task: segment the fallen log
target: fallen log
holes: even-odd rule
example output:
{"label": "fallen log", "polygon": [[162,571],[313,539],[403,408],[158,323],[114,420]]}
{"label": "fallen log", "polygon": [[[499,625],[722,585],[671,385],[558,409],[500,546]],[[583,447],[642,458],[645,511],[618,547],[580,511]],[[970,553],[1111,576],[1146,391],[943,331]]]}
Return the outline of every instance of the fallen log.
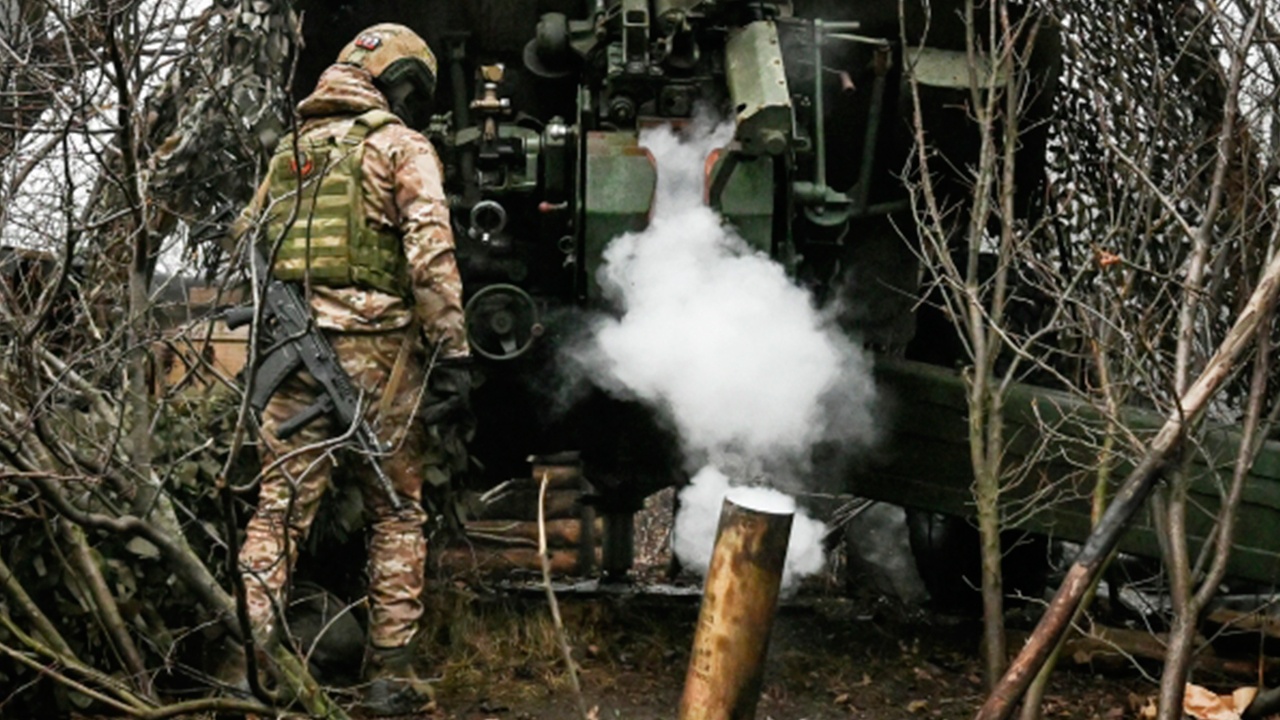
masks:
{"label": "fallen log", "polygon": [[1280,639],[1280,618],[1263,612],[1249,612],[1224,608],[1219,608],[1209,612],[1206,619],[1209,623],[1230,628],[1234,631],[1246,631],[1257,632],[1267,637]]}
{"label": "fallen log", "polygon": [[581,464],[575,459],[558,462],[553,458],[530,458],[531,465],[531,477],[525,482],[530,482],[536,492],[545,476],[548,490],[569,489],[582,490],[587,484],[583,477]]}
{"label": "fallen log", "polygon": [[[481,575],[499,574],[514,571],[541,572],[542,566],[537,548],[511,548],[499,549],[452,547],[440,550],[434,562],[441,571],[448,574],[477,573]],[[553,575],[574,575],[580,573],[580,553],[576,550],[561,549],[549,551],[550,570]],[[599,562],[599,550],[594,561]]]}
{"label": "fallen log", "polygon": [[[508,547],[515,546],[536,548],[538,543],[538,526],[536,522],[512,520],[478,520],[465,522],[466,539],[474,545],[484,547]],[[577,519],[550,520],[546,524],[547,543],[550,548],[578,548],[583,541],[583,523]],[[603,532],[603,521],[598,519],[593,524],[592,539],[599,538]]]}

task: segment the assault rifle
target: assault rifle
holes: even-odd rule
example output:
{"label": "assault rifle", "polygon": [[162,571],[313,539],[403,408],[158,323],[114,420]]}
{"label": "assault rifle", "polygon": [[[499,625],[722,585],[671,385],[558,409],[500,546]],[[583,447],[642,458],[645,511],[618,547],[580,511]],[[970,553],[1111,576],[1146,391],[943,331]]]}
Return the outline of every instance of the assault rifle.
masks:
{"label": "assault rifle", "polygon": [[[341,427],[353,429],[353,441],[372,466],[378,481],[394,508],[400,510],[401,503],[389,479],[381,467],[379,456],[386,451],[367,421],[359,414],[359,394],[328,341],[314,325],[310,308],[295,286],[272,277],[266,260],[259,248],[253,247],[250,252],[256,275],[263,284],[261,323],[257,337],[262,344],[261,359],[254,374],[250,403],[260,418],[272,395],[287,378],[303,368],[310,373],[323,391],[314,403],[279,425],[276,434],[279,439],[287,439],[318,418],[328,415]],[[251,323],[256,313],[253,304],[229,310],[223,315],[228,327],[232,329]]]}

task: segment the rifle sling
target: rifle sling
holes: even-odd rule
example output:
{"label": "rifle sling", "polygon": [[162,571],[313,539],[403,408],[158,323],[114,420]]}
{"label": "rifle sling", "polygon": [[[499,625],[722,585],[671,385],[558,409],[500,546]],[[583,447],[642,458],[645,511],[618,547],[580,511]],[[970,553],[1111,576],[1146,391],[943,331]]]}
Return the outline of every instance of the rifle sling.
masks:
{"label": "rifle sling", "polygon": [[413,347],[418,331],[418,323],[416,315],[405,331],[405,336],[401,344],[378,405],[378,417],[383,418],[389,412],[394,399],[400,388],[412,354]]}

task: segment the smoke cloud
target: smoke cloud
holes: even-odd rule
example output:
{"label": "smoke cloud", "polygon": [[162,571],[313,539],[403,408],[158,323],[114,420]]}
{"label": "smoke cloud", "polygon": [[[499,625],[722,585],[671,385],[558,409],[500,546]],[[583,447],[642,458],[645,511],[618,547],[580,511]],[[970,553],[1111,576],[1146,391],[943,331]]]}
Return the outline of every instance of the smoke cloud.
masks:
{"label": "smoke cloud", "polygon": [[[873,390],[869,359],[814,303],[810,294],[789,279],[783,267],[750,247],[702,201],[706,156],[732,139],[732,126],[706,123],[679,136],[668,126],[644,132],[640,141],[658,161],[658,184],[653,219],[646,231],[619,236],[607,247],[598,281],[618,314],[598,320],[590,345],[578,355],[595,382],[619,396],[640,399],[661,411],[677,429],[691,470],[702,468],[681,495],[681,512],[676,525],[676,552],[686,566],[706,571],[723,499],[732,486],[761,485],[794,492],[805,486],[810,448],[822,440],[862,446],[871,442]],[[823,525],[797,512],[787,568],[789,577],[798,577],[821,569]]]}
{"label": "smoke cloud", "polygon": [[732,486],[728,477],[716,467],[708,466],[700,470],[680,495],[681,511],[676,520],[674,534],[674,551],[686,567],[704,576],[709,568],[720,512],[726,497],[739,506],[774,513],[794,513],[782,581],[784,587],[792,587],[796,580],[820,571],[825,563],[822,541],[827,527],[797,507],[794,498],[775,489],[759,486]]}

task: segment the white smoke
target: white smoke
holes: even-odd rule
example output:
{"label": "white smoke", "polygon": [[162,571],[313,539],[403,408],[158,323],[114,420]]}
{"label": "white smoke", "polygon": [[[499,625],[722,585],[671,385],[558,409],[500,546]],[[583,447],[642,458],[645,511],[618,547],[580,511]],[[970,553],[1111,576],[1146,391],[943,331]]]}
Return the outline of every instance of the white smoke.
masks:
{"label": "white smoke", "polygon": [[[710,462],[681,494],[681,513],[676,526],[676,552],[686,566],[706,571],[724,495],[732,485],[758,484],[763,477],[773,487],[793,489],[803,486],[808,451],[821,440],[866,444],[871,438],[871,405],[874,394],[868,358],[814,304],[810,294],[790,281],[783,267],[753,249],[703,203],[704,168],[709,152],[730,142],[733,127],[706,125],[679,136],[667,126],[642,133],[641,144],[653,153],[659,169],[653,221],[646,230],[617,237],[606,250],[598,281],[620,315],[599,320],[591,347],[580,356],[598,384],[622,395],[641,399],[662,411],[676,427],[693,468]],[[797,513],[788,560],[788,578],[821,569],[823,524]]]}
{"label": "white smoke", "polygon": [[721,509],[726,496],[739,506],[770,513],[794,513],[782,581],[783,587],[791,588],[796,580],[820,571],[825,563],[822,540],[826,533],[826,524],[810,517],[803,509],[798,509],[793,497],[772,488],[757,486],[732,486],[728,477],[716,467],[708,466],[702,469],[680,493],[681,511],[676,519],[674,534],[674,550],[685,566],[703,576],[709,568]]}

